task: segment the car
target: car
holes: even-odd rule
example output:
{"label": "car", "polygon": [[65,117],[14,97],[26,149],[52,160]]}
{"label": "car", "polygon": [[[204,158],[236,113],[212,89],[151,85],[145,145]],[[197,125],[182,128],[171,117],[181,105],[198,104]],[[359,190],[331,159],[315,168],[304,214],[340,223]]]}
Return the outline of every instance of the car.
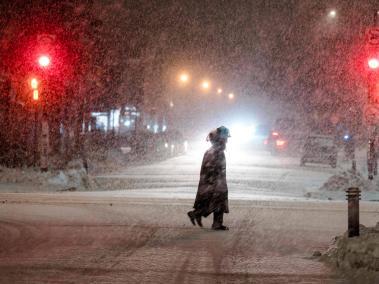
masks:
{"label": "car", "polygon": [[325,135],[309,135],[306,139],[304,144],[303,151],[300,162],[300,166],[305,166],[306,163],[314,163],[327,164],[331,166],[332,168],[336,168],[337,164],[337,158],[338,152],[334,137]]}
{"label": "car", "polygon": [[304,134],[300,132],[295,132],[272,130],[268,136],[264,141],[264,145],[265,145],[267,150],[273,155],[284,154],[294,156],[298,155],[298,150],[302,145],[302,141],[304,141]]}
{"label": "car", "polygon": [[155,134],[156,138],[156,146],[155,144],[157,154],[162,157],[171,157],[181,155],[186,153],[188,144],[184,138],[183,134],[177,130],[170,130],[172,131],[167,131],[157,134]]}
{"label": "car", "polygon": [[271,131],[267,138],[267,139],[264,140],[264,144],[265,144],[268,151],[272,154],[277,154],[286,150],[288,146],[288,141],[282,137],[282,135],[277,131],[273,131],[275,130]]}
{"label": "car", "polygon": [[294,119],[288,118],[280,118],[275,121],[272,128],[267,137],[264,141],[266,148],[272,155],[284,154],[294,156],[298,155],[298,149],[301,148],[305,136],[302,130],[301,124]]}

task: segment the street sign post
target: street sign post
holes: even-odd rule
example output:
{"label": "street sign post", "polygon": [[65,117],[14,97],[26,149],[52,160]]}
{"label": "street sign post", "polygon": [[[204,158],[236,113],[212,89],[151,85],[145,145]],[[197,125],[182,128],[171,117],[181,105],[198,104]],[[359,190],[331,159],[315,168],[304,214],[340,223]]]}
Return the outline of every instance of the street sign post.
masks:
{"label": "street sign post", "polygon": [[45,115],[44,114],[42,119],[41,126],[41,131],[40,150],[40,168],[42,172],[44,172],[48,171],[48,165],[49,145],[49,128],[47,120]]}
{"label": "street sign post", "polygon": [[364,110],[364,114],[367,125],[369,128],[369,135],[367,153],[367,160],[368,178],[373,179],[374,175],[377,175],[378,159],[377,155],[379,123],[379,86],[378,82],[379,60],[379,11],[376,11],[374,15],[374,25],[366,30],[366,51],[368,55],[366,68],[368,68],[367,78],[368,86],[368,94],[366,106]]}

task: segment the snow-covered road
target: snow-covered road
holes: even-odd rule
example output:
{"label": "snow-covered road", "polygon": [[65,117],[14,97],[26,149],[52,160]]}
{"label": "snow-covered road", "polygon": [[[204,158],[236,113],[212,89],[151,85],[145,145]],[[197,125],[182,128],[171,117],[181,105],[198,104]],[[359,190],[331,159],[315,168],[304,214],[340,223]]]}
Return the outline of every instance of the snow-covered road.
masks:
{"label": "snow-covered road", "polygon": [[[117,173],[97,177],[100,190],[92,192],[19,193],[0,193],[0,283],[329,283],[346,283],[346,276],[341,275],[325,264],[312,257],[313,251],[325,251],[334,237],[346,231],[347,215],[346,201],[310,201],[303,197],[306,191],[318,190],[325,180],[339,170],[323,166],[298,167],[298,158],[273,157],[263,152],[257,151],[238,156],[228,152],[228,164],[227,168],[230,196],[230,214],[225,215],[225,223],[232,230],[225,232],[210,231],[211,217],[204,220],[205,229],[192,226],[185,213],[191,209],[196,191],[202,154],[191,154],[148,165],[122,169]],[[379,202],[361,202],[361,223],[372,227],[379,219]],[[356,279],[359,283],[366,283],[361,279]]]}
{"label": "snow-covered road", "polygon": [[[0,194],[0,283],[279,283],[346,283],[343,276],[339,275],[325,264],[311,257],[315,250],[325,251],[334,236],[346,230],[346,204],[341,202],[251,201],[230,201],[231,213],[225,217],[225,222],[232,230],[225,232],[216,232],[209,229],[211,218],[204,220],[205,229],[192,226],[186,216],[192,202],[184,200],[162,199],[141,199],[116,196],[100,196],[95,193],[15,194]],[[361,222],[372,226],[378,220],[379,204],[363,203]]]}
{"label": "snow-covered road", "polygon": [[[229,189],[229,198],[234,199],[276,199],[289,198],[294,199],[303,198],[307,192],[316,192],[330,176],[337,173],[339,169],[334,169],[326,165],[309,165],[305,167],[299,167],[299,157],[281,157],[272,156],[267,151],[245,151],[241,153],[226,152],[227,162],[227,177]],[[194,198],[196,191],[202,157],[200,152],[192,152],[188,154],[153,164],[125,169],[113,174],[98,176],[96,180],[100,189],[121,190],[123,195],[134,197],[185,198]]]}

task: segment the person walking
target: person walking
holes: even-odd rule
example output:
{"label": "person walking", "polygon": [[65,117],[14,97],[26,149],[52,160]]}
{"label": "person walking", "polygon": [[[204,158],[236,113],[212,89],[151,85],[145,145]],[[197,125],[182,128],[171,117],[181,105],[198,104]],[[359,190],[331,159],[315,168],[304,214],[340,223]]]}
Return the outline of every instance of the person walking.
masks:
{"label": "person walking", "polygon": [[192,224],[195,225],[195,221],[201,227],[203,226],[201,219],[213,213],[213,220],[212,229],[217,230],[229,230],[229,228],[223,225],[223,217],[224,213],[229,213],[228,200],[228,189],[226,179],[226,161],[224,152],[228,139],[230,135],[229,131],[225,126],[221,126],[210,132],[207,137],[207,141],[211,141],[212,147],[206,151],[203,158],[200,174],[200,178],[196,198],[193,206],[194,210],[187,213],[188,216]]}

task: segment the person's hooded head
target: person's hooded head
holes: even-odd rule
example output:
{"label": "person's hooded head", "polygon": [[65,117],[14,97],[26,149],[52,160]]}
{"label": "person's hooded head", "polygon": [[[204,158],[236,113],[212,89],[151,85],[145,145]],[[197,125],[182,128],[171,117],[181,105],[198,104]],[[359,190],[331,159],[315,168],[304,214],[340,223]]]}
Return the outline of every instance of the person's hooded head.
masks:
{"label": "person's hooded head", "polygon": [[210,141],[212,144],[212,146],[216,147],[223,150],[225,149],[227,141],[230,136],[230,134],[229,129],[223,126],[221,126],[213,130],[209,133],[207,137],[207,141]]}

